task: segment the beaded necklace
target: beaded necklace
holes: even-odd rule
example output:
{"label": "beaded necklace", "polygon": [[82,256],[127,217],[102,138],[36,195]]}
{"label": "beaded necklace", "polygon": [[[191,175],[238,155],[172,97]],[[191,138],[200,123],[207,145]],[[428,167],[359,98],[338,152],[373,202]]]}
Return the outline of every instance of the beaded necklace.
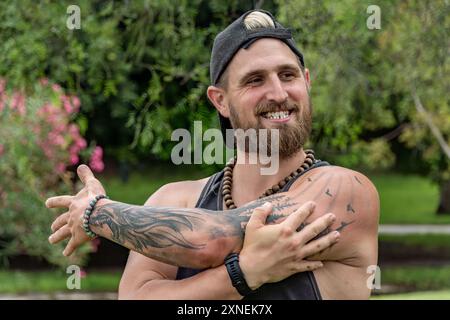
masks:
{"label": "beaded necklace", "polygon": [[[259,198],[260,199],[278,192],[291,180],[308,169],[316,162],[313,150],[305,150],[306,156],[301,166],[283,179],[277,184],[266,190]],[[236,162],[236,158],[234,158],[228,163],[227,163],[224,169],[224,173],[222,187],[222,193],[226,208],[227,209],[233,209],[237,208],[232,198],[231,192],[232,188],[232,184],[233,170]]]}

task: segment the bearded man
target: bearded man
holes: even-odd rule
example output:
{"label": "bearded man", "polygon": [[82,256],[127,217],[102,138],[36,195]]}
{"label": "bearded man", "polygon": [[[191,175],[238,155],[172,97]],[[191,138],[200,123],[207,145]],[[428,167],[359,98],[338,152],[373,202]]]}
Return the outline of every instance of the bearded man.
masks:
{"label": "bearded man", "polygon": [[47,207],[68,207],[69,211],[56,219],[52,226],[51,244],[71,237],[64,253],[68,256],[81,244],[90,239],[83,231],[113,240],[131,250],[119,289],[119,298],[132,299],[368,299],[371,289],[367,270],[377,264],[377,236],[379,209],[378,193],[372,183],[362,174],[315,159],[313,151],[302,149],[310,134],[312,117],[310,74],[289,30],[280,25],[268,11],[254,10],[246,13],[232,23],[215,38],[210,65],[211,84],[206,94],[218,111],[223,134],[228,129],[260,129],[277,130],[280,142],[269,140],[266,146],[276,144],[279,167],[275,174],[263,175],[260,170],[268,164],[248,163],[249,156],[256,151],[249,143],[237,146],[237,157],[228,163],[223,170],[205,179],[172,183],[164,186],[154,193],[143,206],[134,206],[105,199],[94,200],[85,215],[84,211],[92,198],[105,193],[103,187],[86,166],[79,166],[78,173],[85,186],[76,196],[59,196],[47,200]]}

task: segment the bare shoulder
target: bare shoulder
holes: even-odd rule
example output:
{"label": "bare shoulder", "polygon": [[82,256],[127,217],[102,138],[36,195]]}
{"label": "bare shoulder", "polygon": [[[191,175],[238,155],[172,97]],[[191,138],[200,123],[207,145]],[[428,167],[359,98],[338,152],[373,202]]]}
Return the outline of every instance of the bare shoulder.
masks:
{"label": "bare shoulder", "polygon": [[375,224],[378,225],[379,213],[379,196],[376,187],[368,177],[357,171],[343,167],[337,166],[327,166],[316,169],[323,169],[317,171],[317,174],[323,173],[328,180],[324,187],[326,187],[325,194],[330,198],[336,198],[337,205],[341,205],[340,211],[344,211],[346,214],[355,215],[359,214],[364,217],[363,221],[366,226]]}
{"label": "bare shoulder", "polygon": [[374,188],[373,184],[371,183],[370,179],[363,174],[357,171],[347,168],[339,166],[330,165],[326,166],[323,166],[315,168],[309,171],[305,174],[299,179],[303,179],[306,177],[316,176],[333,177],[340,177],[338,178],[348,177],[354,179],[357,183],[361,184],[365,184],[369,186]]}
{"label": "bare shoulder", "polygon": [[[335,166],[325,166],[312,169],[296,181],[289,191],[291,197],[301,203],[312,200],[317,204],[314,212],[308,219],[308,223],[320,216],[330,212],[336,215],[336,220],[328,231],[337,230],[341,232],[341,238],[338,244],[326,252],[326,259],[337,261],[344,261],[353,265],[360,265],[364,259],[364,265],[367,260],[374,261],[376,257],[376,247],[378,231],[379,209],[379,199],[377,191],[372,182],[362,173],[346,168]],[[368,246],[372,249],[367,250]]]}
{"label": "bare shoulder", "polygon": [[297,180],[292,196],[296,195],[301,202],[311,200],[316,201],[316,209],[306,222],[310,222],[319,216],[331,212],[335,214],[337,220],[324,232],[330,232],[337,229],[341,234],[339,242],[323,251],[313,258],[324,261],[324,267],[314,271],[323,298],[332,299],[365,299],[371,294],[367,286],[367,267],[377,265],[378,255],[378,232],[379,210],[379,196],[374,184],[362,173],[346,168],[335,166],[325,166],[312,169]]}
{"label": "bare shoulder", "polygon": [[379,195],[375,186],[369,178],[360,172],[346,168],[337,166],[330,166],[330,170],[337,181],[333,185],[338,188],[341,195],[340,201],[337,203],[341,205],[341,210],[347,215],[351,215],[355,216],[359,214],[361,217],[357,218],[360,232],[369,232],[376,235],[378,231],[379,211]]}
{"label": "bare shoulder", "polygon": [[327,168],[330,173],[342,178],[346,177],[358,184],[367,188],[372,192],[377,193],[375,186],[373,184],[369,178],[363,174],[357,171],[348,168],[337,166],[324,166],[326,167],[321,167],[325,169]]}
{"label": "bare shoulder", "polygon": [[357,171],[343,167],[337,166],[322,166],[324,167],[319,167],[312,170],[305,175],[305,178],[309,176],[309,177],[322,178],[322,181],[326,179],[329,183],[333,182],[333,185],[339,187],[339,191],[345,192],[351,190],[351,186],[360,186],[361,189],[365,189],[369,197],[377,198],[373,200],[378,200],[378,193],[375,186],[368,177],[361,173]]}
{"label": "bare shoulder", "polygon": [[298,179],[291,188],[292,192],[302,195],[310,200],[313,200],[329,210],[332,208],[337,211],[356,215],[357,213],[364,214],[368,219],[367,215],[372,215],[372,219],[378,220],[379,202],[379,196],[375,186],[368,177],[361,173],[347,168],[336,166],[323,166],[311,170]]}
{"label": "bare shoulder", "polygon": [[182,207],[184,208],[195,207],[195,205],[201,192],[205,186],[209,178],[208,177],[197,180],[189,180],[174,182],[166,184],[161,187],[149,197],[145,204],[146,205],[166,206],[175,207]]}

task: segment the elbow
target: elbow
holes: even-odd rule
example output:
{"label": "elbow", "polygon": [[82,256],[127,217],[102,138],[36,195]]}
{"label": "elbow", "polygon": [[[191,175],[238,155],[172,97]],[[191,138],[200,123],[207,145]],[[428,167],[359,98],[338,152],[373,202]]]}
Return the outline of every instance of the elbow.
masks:
{"label": "elbow", "polygon": [[124,293],[119,290],[118,295],[118,300],[134,300],[134,298],[128,293]]}
{"label": "elbow", "polygon": [[147,297],[143,294],[146,289],[151,282],[151,280],[141,279],[130,279],[130,277],[122,276],[118,289],[118,297],[117,295],[118,300],[134,300],[143,299]]}
{"label": "elbow", "polygon": [[153,285],[152,281],[148,281],[138,287],[132,288],[127,289],[129,290],[121,289],[119,286],[118,296],[118,300],[149,300],[158,299],[158,297],[153,295],[155,290],[153,289]]}
{"label": "elbow", "polygon": [[133,288],[128,285],[124,284],[123,277],[119,285],[118,292],[118,300],[131,300],[136,299],[134,296],[134,294],[138,289]]}
{"label": "elbow", "polygon": [[218,254],[213,250],[208,248],[209,249],[203,249],[198,252],[195,263],[197,265],[193,266],[198,269],[203,269],[215,267],[215,266],[220,265],[219,262]]}
{"label": "elbow", "polygon": [[132,300],[134,299],[131,293],[129,292],[125,292],[127,291],[121,290],[119,287],[118,294],[118,300]]}

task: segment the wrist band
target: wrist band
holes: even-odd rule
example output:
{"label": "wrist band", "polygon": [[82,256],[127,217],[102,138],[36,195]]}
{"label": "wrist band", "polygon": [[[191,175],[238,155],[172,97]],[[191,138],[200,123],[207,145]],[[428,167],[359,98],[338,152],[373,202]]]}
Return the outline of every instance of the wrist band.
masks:
{"label": "wrist band", "polygon": [[225,259],[225,264],[233,286],[236,288],[240,295],[246,296],[254,292],[248,285],[243,274],[241,269],[239,265],[239,255],[236,253],[230,253]]}
{"label": "wrist band", "polygon": [[86,209],[83,218],[83,228],[85,232],[89,237],[93,238],[97,236],[90,228],[89,225],[89,220],[90,216],[93,211],[96,204],[100,199],[110,199],[105,195],[98,195],[91,201],[90,201],[89,205]]}

